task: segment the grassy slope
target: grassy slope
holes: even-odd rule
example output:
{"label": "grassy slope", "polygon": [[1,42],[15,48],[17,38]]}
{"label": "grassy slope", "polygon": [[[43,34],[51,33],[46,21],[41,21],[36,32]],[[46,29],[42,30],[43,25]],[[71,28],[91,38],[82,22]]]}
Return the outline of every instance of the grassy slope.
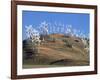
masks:
{"label": "grassy slope", "polygon": [[[33,61],[32,59],[26,60],[24,62],[24,68],[31,67],[45,67],[52,66],[56,66],[60,65],[61,66],[66,66],[64,65],[69,66],[75,66],[84,65],[88,65],[89,63],[89,53],[87,53],[84,49],[84,48],[83,44],[81,40],[75,37],[69,37],[67,38],[62,35],[54,34],[55,35],[51,34],[53,35],[49,35],[49,37],[52,37],[56,39],[56,41],[54,42],[47,41],[42,44],[38,47],[39,51],[39,52],[35,57]],[[73,47],[71,48],[64,46],[66,44],[61,40],[58,39],[66,39],[69,43],[73,44]],[[80,41],[78,42],[74,41],[76,40]]]}

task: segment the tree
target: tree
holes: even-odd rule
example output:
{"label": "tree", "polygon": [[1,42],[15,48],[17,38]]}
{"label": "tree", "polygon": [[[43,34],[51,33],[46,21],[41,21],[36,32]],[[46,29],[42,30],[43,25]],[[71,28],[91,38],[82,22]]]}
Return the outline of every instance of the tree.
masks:
{"label": "tree", "polygon": [[72,25],[68,25],[66,31],[65,32],[66,36],[73,36],[73,34]]}
{"label": "tree", "polygon": [[28,25],[30,26],[26,26],[26,35],[29,40],[31,40],[32,46],[35,52],[37,49],[39,48],[37,48],[41,41],[40,38],[39,32],[35,29],[31,26],[33,25]]}
{"label": "tree", "polygon": [[48,23],[45,21],[40,24],[41,34],[41,39],[44,40],[45,40],[48,34]]}

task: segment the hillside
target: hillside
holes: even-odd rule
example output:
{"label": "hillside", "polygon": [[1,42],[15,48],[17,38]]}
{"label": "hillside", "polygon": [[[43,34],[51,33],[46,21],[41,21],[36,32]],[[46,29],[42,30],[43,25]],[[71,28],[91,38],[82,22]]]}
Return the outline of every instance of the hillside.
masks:
{"label": "hillside", "polygon": [[[51,34],[44,40],[46,41],[41,42],[41,43],[38,47],[37,46],[38,50],[36,54],[33,49],[33,52],[31,48],[29,53],[28,51],[27,53],[27,49],[25,48],[24,47],[23,56],[24,56],[23,61],[23,68],[28,68],[41,67],[45,67],[60,66],[82,66],[89,65],[89,52],[88,52],[84,49],[84,45],[81,39],[77,37],[65,36],[62,34]],[[24,57],[29,56],[29,59],[28,57],[26,58]],[[27,45],[28,47],[26,48],[29,48],[29,46]],[[25,45],[22,46],[25,47]]]}

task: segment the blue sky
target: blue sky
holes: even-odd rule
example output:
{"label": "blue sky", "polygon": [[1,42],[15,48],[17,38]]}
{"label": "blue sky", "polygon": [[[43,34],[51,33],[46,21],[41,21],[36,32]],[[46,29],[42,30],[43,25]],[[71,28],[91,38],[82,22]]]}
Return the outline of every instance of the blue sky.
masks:
{"label": "blue sky", "polygon": [[[56,21],[57,24],[61,24],[59,23],[66,25],[72,25],[72,28],[82,31],[86,36],[89,32],[89,28],[90,24],[89,25],[90,21],[89,18],[90,18],[89,14],[84,14],[80,13],[82,14],[78,13],[62,13],[48,12],[41,12],[37,11],[39,12],[35,11],[23,11],[22,14],[22,23],[23,35],[23,39],[25,39],[25,26],[28,25],[26,26],[31,25],[35,26],[34,27],[34,28],[38,28],[41,22],[45,21],[52,24],[52,25],[55,24]],[[52,27],[54,26],[50,26]],[[52,34],[52,31],[51,32]]]}

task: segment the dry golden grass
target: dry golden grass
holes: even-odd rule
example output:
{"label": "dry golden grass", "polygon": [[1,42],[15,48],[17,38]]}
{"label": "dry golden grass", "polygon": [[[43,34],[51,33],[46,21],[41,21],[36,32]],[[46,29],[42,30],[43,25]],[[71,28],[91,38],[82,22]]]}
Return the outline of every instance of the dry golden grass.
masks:
{"label": "dry golden grass", "polygon": [[[84,50],[84,46],[82,42],[79,38],[75,37],[71,37],[67,38],[62,35],[63,34],[57,35],[59,34],[54,34],[49,36],[50,37],[54,37],[52,38],[58,39],[54,42],[46,41],[39,46],[38,49],[38,53],[34,58],[34,60],[30,59],[28,62],[28,60],[24,62],[24,68],[28,68],[32,67],[32,68],[37,67],[46,67],[61,66],[82,66],[89,65],[89,53],[88,53]],[[64,42],[61,40],[59,39],[65,39],[74,46],[71,47],[73,48],[66,47]],[[74,41],[76,40],[80,41],[78,42]],[[30,64],[29,63],[30,60]],[[30,67],[28,66],[30,65]]]}

